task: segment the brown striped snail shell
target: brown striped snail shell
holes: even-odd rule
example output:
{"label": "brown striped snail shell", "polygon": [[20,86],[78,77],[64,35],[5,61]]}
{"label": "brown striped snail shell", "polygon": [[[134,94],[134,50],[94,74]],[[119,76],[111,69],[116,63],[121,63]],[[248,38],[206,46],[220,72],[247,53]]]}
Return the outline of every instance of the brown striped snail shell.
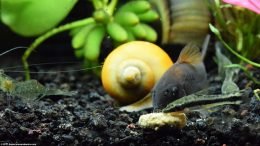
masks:
{"label": "brown striped snail shell", "polygon": [[192,41],[201,44],[208,33],[208,25],[210,21],[210,13],[207,4],[204,0],[149,0],[153,6],[158,12],[160,16],[162,36],[161,43],[164,44],[174,44],[172,43],[186,44]]}

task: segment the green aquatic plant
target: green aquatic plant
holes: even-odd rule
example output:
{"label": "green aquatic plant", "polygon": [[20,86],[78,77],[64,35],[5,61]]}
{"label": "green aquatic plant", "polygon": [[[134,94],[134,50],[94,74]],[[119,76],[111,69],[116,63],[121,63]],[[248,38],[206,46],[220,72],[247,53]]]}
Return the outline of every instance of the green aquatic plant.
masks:
{"label": "green aquatic plant", "polygon": [[[222,48],[225,48],[229,51],[225,52],[225,55],[236,64],[230,64],[226,66],[225,70],[229,70],[228,68],[236,69],[240,69],[256,84],[260,83],[247,68],[243,67],[245,63],[250,64],[255,67],[259,68],[260,66],[259,60],[260,52],[259,47],[260,49],[260,16],[259,14],[260,10],[257,6],[257,2],[254,2],[250,0],[238,1],[240,0],[223,0],[223,2],[219,0],[211,0],[209,6],[212,11],[212,15],[214,16],[215,24],[209,24],[210,30],[215,34],[219,41],[223,44]],[[234,54],[235,58],[233,56]]]}
{"label": "green aquatic plant", "polygon": [[8,26],[11,30],[20,35],[29,37],[33,36],[37,36],[40,35],[45,32],[57,25],[60,21],[64,19],[72,9],[75,4],[76,4],[77,0],[45,0],[41,1],[29,0],[1,0],[1,21]]}
{"label": "green aquatic plant", "polygon": [[76,55],[80,58],[84,58],[88,61],[93,62],[97,61],[100,51],[101,43],[107,34],[111,39],[115,45],[118,45],[130,41],[136,40],[136,39],[149,41],[152,42],[156,41],[157,37],[156,31],[145,23],[151,22],[159,18],[158,14],[152,9],[151,5],[148,1],[144,0],[133,0],[128,2],[124,4],[120,7],[115,10],[117,0],[113,0],[109,3],[106,1],[94,0],[93,2],[95,10],[92,16],[92,22],[89,23],[79,28],[76,28],[71,31],[72,39],[72,45],[75,50]]}
{"label": "green aquatic plant", "polygon": [[[211,30],[221,41],[224,46],[231,52],[240,59],[245,62],[259,68],[260,66],[260,64],[252,61],[247,58],[246,58],[238,53],[229,46],[223,39],[218,29],[212,25],[210,23],[209,25]],[[226,66],[224,67],[231,68],[238,68],[245,72],[245,73],[254,83],[259,84],[260,84],[260,80],[259,82],[254,76],[253,78],[253,74],[248,71],[246,67],[245,67],[240,64],[226,64]]]}
{"label": "green aquatic plant", "polygon": [[[232,60],[239,63],[248,63],[256,67],[260,67],[260,64],[251,60],[259,60],[260,52],[259,47],[260,49],[260,15],[253,11],[243,8],[246,7],[242,5],[242,0],[241,2],[237,1],[238,5],[232,5],[228,3],[224,3],[219,0],[213,0],[209,5],[212,11],[212,15],[214,16],[215,21],[214,25],[210,24],[210,29],[217,37],[227,50],[238,58]],[[228,0],[225,1],[229,2]]]}
{"label": "green aquatic plant", "polygon": [[42,1],[28,0],[15,0],[11,1],[7,0],[1,0],[1,7],[2,11],[1,18],[2,22],[11,28],[15,32],[24,36],[39,36],[28,48],[25,52],[22,58],[26,74],[26,79],[30,79],[29,66],[27,60],[33,51],[43,42],[54,35],[69,30],[72,37],[72,46],[75,50],[75,55],[80,58],[81,58],[89,65],[95,65],[97,64],[102,42],[106,36],[110,38],[115,46],[130,41],[138,39],[139,40],[144,40],[153,42],[157,40],[157,33],[152,27],[147,24],[158,19],[159,17],[156,11],[152,9],[151,4],[146,0],[130,0],[124,3],[120,7],[117,0],[91,0],[94,9],[91,16],[84,18],[86,19],[79,20],[56,27],[55,26],[65,18],[72,9],[75,4],[76,4],[77,0],[58,0],[54,2],[51,0]]}

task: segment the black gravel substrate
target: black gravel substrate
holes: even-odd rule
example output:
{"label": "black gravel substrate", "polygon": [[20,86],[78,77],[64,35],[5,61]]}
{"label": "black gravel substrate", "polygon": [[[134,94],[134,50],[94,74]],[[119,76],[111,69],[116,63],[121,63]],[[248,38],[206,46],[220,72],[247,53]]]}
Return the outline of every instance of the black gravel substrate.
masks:
{"label": "black gravel substrate", "polygon": [[[109,145],[113,146],[120,145],[129,145],[133,146],[141,145],[145,146],[160,145],[178,146],[182,145],[191,146],[260,146],[260,102],[252,93],[248,102],[238,105],[223,106],[217,111],[209,113],[195,111],[187,114],[188,120],[187,126],[180,130],[166,127],[157,131],[150,129],[143,129],[138,126],[137,122],[140,115],[152,112],[152,110],[148,110],[130,113],[119,111],[114,100],[109,97],[103,89],[99,78],[82,72],[67,72],[69,73],[45,74],[40,74],[32,76],[48,87],[74,90],[79,91],[77,95],[72,97],[60,96],[50,96],[37,101],[26,100],[11,96],[1,92],[0,97],[0,145],[21,144],[54,145],[86,145],[90,146],[103,145]],[[241,74],[242,79],[238,80],[241,88],[245,86],[248,81],[246,77]],[[219,82],[217,77],[211,76],[210,79],[212,83],[219,86]],[[252,83],[251,87],[257,87]],[[22,77],[15,77],[19,80]]]}

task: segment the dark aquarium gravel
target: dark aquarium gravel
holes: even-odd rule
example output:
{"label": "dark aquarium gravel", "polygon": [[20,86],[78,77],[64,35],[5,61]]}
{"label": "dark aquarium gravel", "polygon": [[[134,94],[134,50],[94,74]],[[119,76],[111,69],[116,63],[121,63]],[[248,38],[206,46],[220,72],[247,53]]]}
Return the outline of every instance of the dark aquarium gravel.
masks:
{"label": "dark aquarium gravel", "polygon": [[[240,105],[228,105],[218,108],[214,111],[208,111],[204,110],[187,112],[188,121],[187,126],[180,130],[168,127],[163,128],[156,131],[151,129],[143,129],[139,127],[137,123],[140,115],[149,113],[153,111],[148,109],[143,111],[130,113],[119,111],[116,102],[106,94],[102,87],[100,79],[93,75],[82,72],[72,72],[51,74],[37,74],[32,76],[49,88],[56,88],[73,90],[78,91],[77,95],[72,97],[60,96],[49,96],[37,101],[26,100],[11,96],[1,91],[0,114],[0,144],[26,144],[49,145],[109,145],[113,146],[120,145],[150,145],[173,145],[180,146],[178,145],[223,146],[256,146],[260,145],[260,101],[251,93],[248,101]],[[209,74],[209,80],[213,86],[220,87],[219,77]],[[242,72],[239,75],[244,78],[239,80],[238,85],[245,88],[244,82],[249,82]],[[67,70],[73,70],[73,67],[63,67]],[[52,71],[52,69],[41,69],[41,71]],[[22,76],[16,76],[16,80],[21,80]],[[249,86],[257,86],[253,84]],[[53,69],[57,71],[57,68]]]}

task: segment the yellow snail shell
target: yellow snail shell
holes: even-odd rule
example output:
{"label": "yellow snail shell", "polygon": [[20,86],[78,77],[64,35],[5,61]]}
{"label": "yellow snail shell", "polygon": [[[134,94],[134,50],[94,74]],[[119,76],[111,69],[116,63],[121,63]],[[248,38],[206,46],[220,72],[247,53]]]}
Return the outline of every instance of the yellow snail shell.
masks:
{"label": "yellow snail shell", "polygon": [[165,52],[159,47],[154,44],[148,42],[140,41],[132,41],[119,46],[110,53],[105,60],[101,73],[101,77],[103,86],[110,96],[114,98],[123,105],[130,104],[139,100],[146,96],[150,92],[154,85],[160,78],[163,74],[173,63],[171,59],[166,52]]}
{"label": "yellow snail shell", "polygon": [[161,39],[162,44],[169,44],[173,43],[186,44],[192,41],[201,44],[208,33],[208,25],[210,22],[210,13],[205,0],[149,0],[153,6],[157,10],[160,15],[161,26],[162,36],[162,41]]}

